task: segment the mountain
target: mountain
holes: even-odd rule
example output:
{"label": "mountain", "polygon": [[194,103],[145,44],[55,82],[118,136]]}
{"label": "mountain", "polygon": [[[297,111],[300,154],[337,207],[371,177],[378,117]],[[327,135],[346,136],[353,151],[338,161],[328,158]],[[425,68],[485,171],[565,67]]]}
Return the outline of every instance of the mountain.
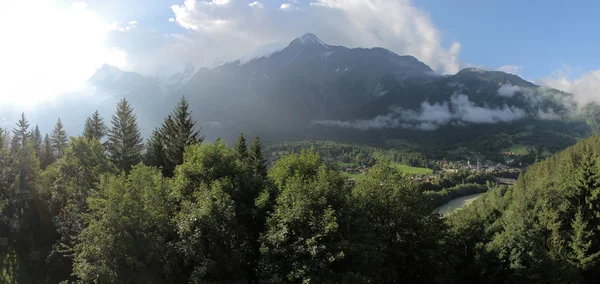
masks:
{"label": "mountain", "polygon": [[146,76],[104,64],[90,79],[82,91],[67,96],[55,105],[50,105],[30,116],[31,121],[41,121],[42,131],[50,131],[57,117],[62,117],[70,134],[81,132],[85,118],[98,109],[108,123],[118,100],[126,97],[135,108],[142,133],[146,136],[159,125],[182,95],[188,99],[194,116],[209,140],[219,137],[231,142],[241,132],[260,134],[267,142],[294,139],[327,139],[366,143],[389,147],[408,147],[415,151],[449,153],[463,153],[465,148],[478,152],[495,153],[516,147],[526,147],[546,154],[563,148],[599,129],[600,107],[588,107],[580,114],[571,94],[533,84],[515,75],[502,72],[468,68],[451,75],[436,74],[430,67],[413,56],[399,55],[382,48],[350,48],[327,44],[311,33],[292,40],[285,48],[275,44],[235,61],[225,63],[213,68],[196,69],[189,63],[180,73]]}
{"label": "mountain", "polygon": [[[313,34],[307,34],[293,40],[282,50],[251,60],[229,62],[211,69],[202,68],[175,93],[184,95],[189,99],[197,119],[209,126],[204,129],[209,138],[222,137],[229,141],[241,131],[259,133],[269,140],[302,139],[339,139],[373,143],[391,140],[408,139],[414,143],[429,144],[430,140],[449,148],[465,144],[451,134],[459,131],[475,129],[482,134],[507,125],[522,125],[509,129],[516,131],[524,127],[544,125],[542,130],[514,135],[546,137],[549,131],[555,141],[566,135],[569,142],[589,134],[590,130],[578,122],[573,122],[572,114],[575,107],[571,95],[557,90],[541,87],[512,74],[468,68],[452,75],[438,75],[424,63],[411,56],[402,56],[382,48],[349,48],[327,44]],[[560,121],[552,124],[554,128],[567,129],[568,134],[547,130],[550,121]],[[495,152],[511,141],[492,148]],[[472,139],[484,139],[480,136],[464,135]]]}
{"label": "mountain", "polygon": [[391,85],[413,86],[437,79],[432,69],[412,56],[401,56],[382,48],[373,48],[369,49],[357,48],[352,49],[340,46],[328,45],[312,34],[306,34],[294,40],[285,48],[268,56],[252,60],[246,63],[238,61],[227,63],[211,69],[205,68],[199,70],[190,81],[181,88],[178,93],[185,94],[189,99],[196,112],[199,120],[224,122],[231,121],[253,125],[258,129],[278,129],[294,126],[307,125],[310,120],[335,118],[338,113],[357,108],[374,101],[386,94]]}

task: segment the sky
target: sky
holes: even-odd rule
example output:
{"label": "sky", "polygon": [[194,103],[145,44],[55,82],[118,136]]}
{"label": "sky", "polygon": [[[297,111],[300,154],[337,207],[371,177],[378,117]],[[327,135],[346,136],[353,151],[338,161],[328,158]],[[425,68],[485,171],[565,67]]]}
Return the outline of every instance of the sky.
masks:
{"label": "sky", "polygon": [[385,47],[399,54],[413,55],[439,73],[452,74],[467,66],[513,73],[533,82],[571,92],[589,100],[598,100],[600,87],[600,37],[596,36],[599,21],[596,14],[600,7],[599,1],[579,1],[575,2],[544,0],[519,1],[515,0],[497,1],[377,0],[114,0],[2,0],[0,4],[0,33],[4,37],[0,55],[0,105],[22,106],[51,100],[77,90],[105,63],[146,75],[167,76],[182,69],[189,61],[197,67],[209,67],[240,58],[265,46],[283,46],[304,33],[313,33],[328,44],[352,47]]}

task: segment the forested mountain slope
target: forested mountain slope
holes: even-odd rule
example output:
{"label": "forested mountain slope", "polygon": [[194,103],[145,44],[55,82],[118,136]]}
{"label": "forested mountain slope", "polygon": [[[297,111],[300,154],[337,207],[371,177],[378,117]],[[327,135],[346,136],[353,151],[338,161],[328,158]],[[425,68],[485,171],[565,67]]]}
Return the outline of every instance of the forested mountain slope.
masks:
{"label": "forested mountain slope", "polygon": [[598,158],[600,154],[600,137],[593,137],[582,141],[555,155],[529,167],[512,189],[496,189],[483,196],[468,207],[452,215],[448,220],[453,234],[461,248],[456,256],[461,259],[457,265],[457,269],[461,270],[459,277],[465,282],[512,283],[597,283],[600,261],[600,169],[598,165]]}

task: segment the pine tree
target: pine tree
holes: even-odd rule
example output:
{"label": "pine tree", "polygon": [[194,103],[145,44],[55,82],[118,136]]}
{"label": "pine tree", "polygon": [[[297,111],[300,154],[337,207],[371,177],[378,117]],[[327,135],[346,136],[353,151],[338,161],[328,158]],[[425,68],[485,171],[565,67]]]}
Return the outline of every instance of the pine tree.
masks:
{"label": "pine tree", "polygon": [[32,139],[34,144],[34,148],[38,157],[40,156],[40,153],[42,145],[42,137],[38,126],[37,124],[33,132]]}
{"label": "pine tree", "polygon": [[163,124],[161,131],[162,143],[166,152],[164,152],[165,162],[163,168],[170,175],[171,175],[175,167],[183,163],[183,155],[186,147],[192,144],[201,143],[204,138],[195,128],[196,122],[192,119],[187,100],[183,96],[171,115],[169,115]]}
{"label": "pine tree", "polygon": [[156,128],[153,132],[149,141],[148,141],[145,155],[144,159],[146,165],[154,167],[159,167],[163,168],[163,175],[164,173],[165,159],[164,155],[165,155],[163,140],[161,132],[162,128]]}
{"label": "pine tree", "polygon": [[32,135],[29,130],[29,123],[26,118],[23,112],[21,118],[17,124],[17,127],[13,129],[12,146],[14,152],[16,152],[23,147],[25,147],[31,139]]}
{"label": "pine tree", "polygon": [[60,158],[62,157],[67,146],[68,138],[68,137],[60,118],[59,118],[53,131],[52,132],[51,137],[51,141],[54,153],[55,153],[56,158]]}
{"label": "pine tree", "polygon": [[127,100],[123,99],[118,103],[116,112],[112,118],[112,127],[109,132],[108,136],[107,147],[109,157],[115,166],[119,169],[128,172],[132,166],[140,162],[142,158],[143,147],[141,134],[136,121],[136,117],[131,106]]}
{"label": "pine tree", "polygon": [[250,148],[249,153],[250,166],[254,170],[256,174],[266,177],[267,173],[267,162],[263,155],[263,151],[261,142],[258,135],[254,137],[253,142]]}
{"label": "pine tree", "polygon": [[245,137],[243,133],[240,133],[240,135],[237,140],[234,146],[234,148],[240,160],[246,162],[249,156],[249,155]]}
{"label": "pine tree", "polygon": [[4,131],[2,127],[0,127],[0,150],[2,150],[4,148],[5,144],[4,135]]}
{"label": "pine tree", "polygon": [[102,118],[97,110],[96,110],[93,115],[86,120],[83,135],[89,140],[95,139],[101,140],[105,135],[106,137],[107,128]]}
{"label": "pine tree", "polygon": [[571,242],[568,244],[571,249],[571,261],[578,267],[583,270],[586,270],[594,266],[600,256],[600,252],[591,253],[592,247],[592,241],[594,237],[594,233],[593,229],[588,228],[588,224],[584,219],[581,206],[575,216],[575,218],[572,222],[572,229]]}
{"label": "pine tree", "polygon": [[40,152],[40,165],[41,169],[45,169],[46,168],[54,162],[56,158],[53,150],[51,140],[48,134],[46,134]]}

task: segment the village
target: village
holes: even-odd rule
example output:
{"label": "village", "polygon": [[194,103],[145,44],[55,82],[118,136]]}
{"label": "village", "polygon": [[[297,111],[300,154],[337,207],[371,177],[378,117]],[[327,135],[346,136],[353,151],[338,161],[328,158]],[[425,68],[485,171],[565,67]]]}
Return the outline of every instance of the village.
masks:
{"label": "village", "polygon": [[[516,183],[516,179],[523,169],[512,165],[515,160],[507,160],[506,164],[494,162],[490,160],[478,161],[472,164],[470,160],[461,160],[459,161],[438,161],[434,163],[433,169],[406,166],[401,164],[399,170],[410,176],[415,181],[421,183],[432,183],[437,179],[454,175],[458,175],[459,173],[468,174],[484,173],[493,176],[496,183],[503,184],[512,185]],[[340,163],[340,169],[346,174],[348,183],[353,186],[359,180],[368,172],[370,167],[365,165],[355,165],[344,163]]]}

